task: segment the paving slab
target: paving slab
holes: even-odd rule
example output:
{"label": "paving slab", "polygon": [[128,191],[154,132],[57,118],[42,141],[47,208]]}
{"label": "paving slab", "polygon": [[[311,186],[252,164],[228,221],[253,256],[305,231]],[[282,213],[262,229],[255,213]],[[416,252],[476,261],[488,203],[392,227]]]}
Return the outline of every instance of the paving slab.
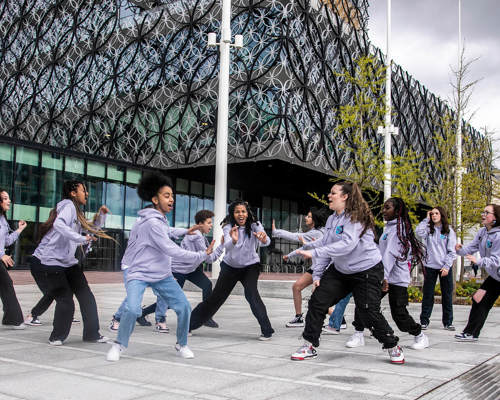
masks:
{"label": "paving slab", "polygon": [[[290,361],[290,354],[301,345],[301,328],[286,328],[285,324],[293,315],[292,298],[263,297],[276,333],[269,342],[259,342],[260,329],[243,296],[232,294],[214,318],[221,327],[217,329],[202,327],[189,338],[189,345],[196,355],[193,360],[178,358],[174,349],[176,321],[175,313],[169,311],[166,319],[172,333],[159,335],[150,327],[136,326],[127,351],[118,363],[110,363],[104,359],[110,345],[81,342],[82,324],[73,325],[70,335],[64,346],[52,347],[47,342],[52,327],[53,305],[41,318],[43,325],[20,331],[0,329],[0,399],[120,399],[143,400],[156,399],[203,399],[207,400],[250,399],[368,399],[414,399],[432,394],[436,399],[446,385],[450,385],[447,396],[451,393],[454,400],[476,398],[466,383],[471,381],[470,372],[486,363],[494,364],[500,357],[500,311],[497,307],[491,311],[478,343],[456,343],[452,333],[441,328],[441,307],[435,306],[428,334],[431,344],[430,348],[422,351],[407,349],[413,340],[411,336],[397,332],[405,349],[406,364],[393,366],[379,343],[365,332],[365,346],[349,350],[343,345],[352,332],[353,304],[348,305],[346,315],[349,327],[338,335],[323,335],[317,359],[300,362]],[[91,285],[98,303],[102,334],[114,338],[116,334],[108,330],[109,321],[121,302],[125,293],[122,283],[96,283]],[[40,294],[35,286],[28,284],[15,287],[23,310],[29,310],[39,298]],[[466,322],[471,306],[454,306],[455,324],[459,330]],[[193,307],[201,300],[201,292],[187,291],[187,296]],[[420,310],[420,304],[410,304],[410,312],[417,320]],[[383,306],[384,314],[394,328],[388,305],[384,298]],[[149,289],[143,302],[146,306],[156,300]],[[475,382],[483,377],[491,382],[493,378],[485,373],[475,375]],[[77,303],[76,315],[80,316]]]}

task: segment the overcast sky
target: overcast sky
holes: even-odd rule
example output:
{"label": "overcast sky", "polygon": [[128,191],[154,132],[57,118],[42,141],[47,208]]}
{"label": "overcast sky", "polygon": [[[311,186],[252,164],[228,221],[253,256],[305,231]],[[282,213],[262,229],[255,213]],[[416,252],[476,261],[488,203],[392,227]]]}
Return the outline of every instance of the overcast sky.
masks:
{"label": "overcast sky", "polygon": [[[450,85],[451,74],[450,65],[457,66],[458,31],[458,0],[392,0],[392,37],[391,50],[393,59],[430,90],[444,99],[451,99],[452,89]],[[466,58],[481,58],[471,66],[470,80],[483,78],[475,87],[470,106],[470,111],[477,111],[471,122],[475,128],[487,128],[496,132],[495,139],[500,137],[500,0],[462,0],[462,36],[465,40]],[[373,44],[386,51],[386,8],[387,0],[370,0],[369,13],[370,17],[369,28],[369,35]],[[494,147],[500,150],[500,143],[496,142]]]}

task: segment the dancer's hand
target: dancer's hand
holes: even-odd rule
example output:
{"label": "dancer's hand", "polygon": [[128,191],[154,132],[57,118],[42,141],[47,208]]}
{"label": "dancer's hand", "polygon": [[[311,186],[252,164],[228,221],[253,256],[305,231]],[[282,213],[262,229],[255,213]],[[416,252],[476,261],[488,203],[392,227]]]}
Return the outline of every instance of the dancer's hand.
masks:
{"label": "dancer's hand", "polygon": [[317,280],[313,281],[313,290],[318,287],[320,286],[320,280]]}
{"label": "dancer's hand", "polygon": [[455,246],[455,250],[458,251],[461,249],[462,249],[463,245],[461,244],[456,244]]}
{"label": "dancer's hand", "polygon": [[478,264],[477,258],[474,256],[469,254],[464,257],[472,263],[477,264]]}
{"label": "dancer's hand", "polygon": [[18,227],[17,232],[20,233],[27,227],[27,225],[26,221],[22,220],[21,219],[18,223]]}
{"label": "dancer's hand", "polygon": [[194,233],[195,231],[200,230],[201,226],[201,225],[196,224],[192,226],[188,229],[186,234],[189,235],[195,234]]}
{"label": "dancer's hand", "polygon": [[87,242],[89,243],[93,241],[97,241],[97,237],[96,237],[92,235],[86,235],[85,237]]}
{"label": "dancer's hand", "polygon": [[430,214],[432,210],[428,210],[427,213],[427,219],[431,220],[429,219],[431,219],[431,215]]}
{"label": "dancer's hand", "polygon": [[289,258],[286,254],[285,256],[284,254],[283,259],[286,263],[287,262]]}
{"label": "dancer's hand", "polygon": [[12,267],[14,266],[14,262],[11,256],[4,254],[1,258],[1,259],[7,267]]}
{"label": "dancer's hand", "polygon": [[215,245],[215,240],[212,240],[212,241],[206,250],[206,254],[208,255],[212,254],[214,245]]}
{"label": "dancer's hand", "polygon": [[238,228],[239,229],[237,225],[235,225],[230,231],[230,236],[234,245],[235,244],[238,242],[239,234]]}
{"label": "dancer's hand", "polygon": [[440,271],[441,277],[444,277],[448,275],[449,271],[449,270],[443,267],[443,268],[440,269]]}
{"label": "dancer's hand", "polygon": [[389,290],[389,286],[388,281],[387,279],[384,279],[382,283],[382,290],[383,292],[387,292]]}
{"label": "dancer's hand", "polygon": [[483,289],[478,289],[474,294],[472,297],[475,302],[478,303],[481,301],[486,293],[487,292]]}
{"label": "dancer's hand", "polygon": [[221,245],[223,245],[225,241],[225,238],[223,234],[221,237]]}
{"label": "dancer's hand", "polygon": [[99,208],[98,213],[99,214],[109,214],[107,213],[111,214],[110,210],[109,209],[106,205],[103,205]]}
{"label": "dancer's hand", "polygon": [[267,240],[267,234],[265,232],[261,231],[262,232],[253,232],[254,236],[256,236],[259,241],[265,244]]}
{"label": "dancer's hand", "polygon": [[275,221],[273,218],[272,223],[272,231],[274,232],[276,230]]}
{"label": "dancer's hand", "polygon": [[297,250],[296,253],[297,254],[301,255],[304,259],[311,259],[312,257],[312,253],[311,251],[303,250]]}

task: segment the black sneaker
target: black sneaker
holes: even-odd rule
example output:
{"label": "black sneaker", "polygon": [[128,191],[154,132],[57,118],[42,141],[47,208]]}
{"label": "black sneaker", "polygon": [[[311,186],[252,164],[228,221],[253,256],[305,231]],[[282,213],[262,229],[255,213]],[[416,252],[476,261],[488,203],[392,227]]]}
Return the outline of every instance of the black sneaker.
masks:
{"label": "black sneaker", "polygon": [[215,322],[211,317],[210,319],[206,321],[203,325],[207,327],[214,328],[219,328],[219,326],[217,322]]}
{"label": "black sneaker", "polygon": [[297,314],[292,320],[286,323],[286,327],[303,327],[304,325],[304,323],[303,314]]}
{"label": "black sneaker", "polygon": [[140,326],[152,326],[152,323],[147,320],[145,316],[141,316],[137,318],[136,321]]}
{"label": "black sneaker", "polygon": [[445,324],[444,329],[450,331],[455,331],[456,329],[453,325],[449,324],[451,325],[446,325]]}
{"label": "black sneaker", "polygon": [[470,334],[462,332],[463,333],[457,334],[455,334],[455,338],[457,341],[470,342],[474,342],[478,341],[478,338],[474,337]]}
{"label": "black sneaker", "polygon": [[429,325],[430,324],[425,324],[421,323],[421,329],[423,330],[427,330]]}

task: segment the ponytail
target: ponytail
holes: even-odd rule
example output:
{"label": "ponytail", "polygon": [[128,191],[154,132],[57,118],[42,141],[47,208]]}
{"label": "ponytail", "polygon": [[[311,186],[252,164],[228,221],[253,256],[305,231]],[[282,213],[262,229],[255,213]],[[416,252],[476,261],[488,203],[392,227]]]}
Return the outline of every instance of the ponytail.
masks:
{"label": "ponytail", "polygon": [[369,228],[374,232],[374,217],[368,204],[364,198],[360,189],[356,183],[345,181],[334,184],[341,187],[342,193],[348,195],[346,202],[345,212],[349,214],[352,222],[360,222],[363,226],[363,230],[360,235],[361,238]]}

